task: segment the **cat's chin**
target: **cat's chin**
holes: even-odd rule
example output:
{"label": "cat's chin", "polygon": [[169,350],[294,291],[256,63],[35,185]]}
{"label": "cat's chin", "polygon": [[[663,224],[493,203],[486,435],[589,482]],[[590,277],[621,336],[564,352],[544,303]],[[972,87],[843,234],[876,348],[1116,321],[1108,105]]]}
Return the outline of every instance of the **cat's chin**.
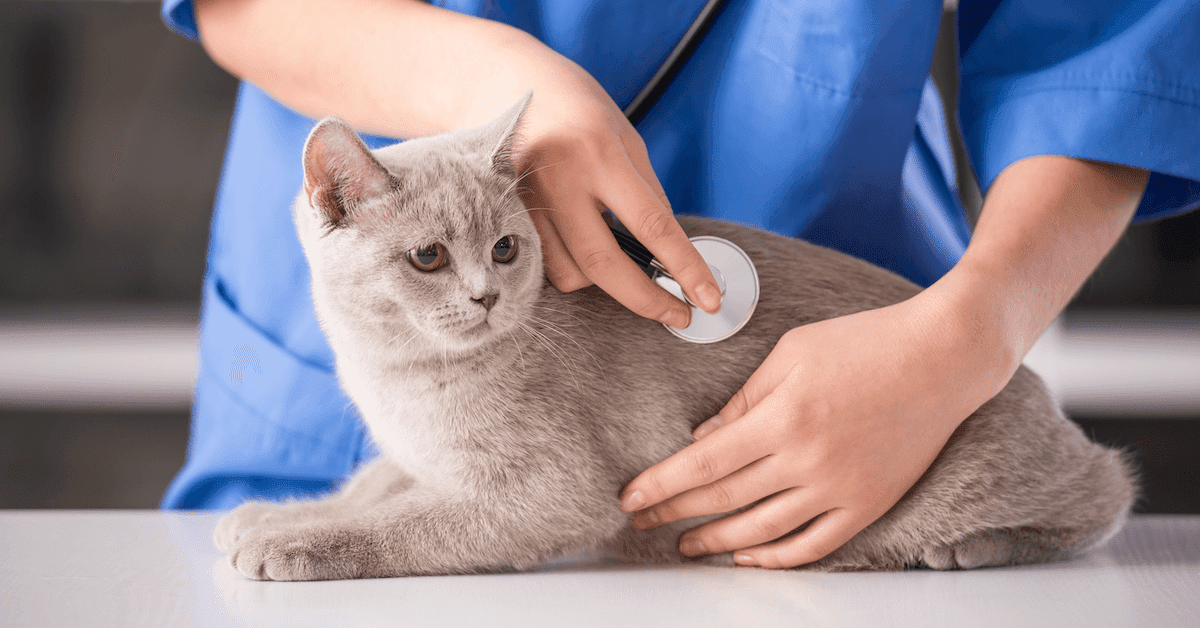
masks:
{"label": "cat's chin", "polygon": [[470,353],[492,344],[505,335],[508,331],[488,320],[484,320],[475,325],[460,329],[443,331],[438,335],[444,346],[452,350],[462,353]]}

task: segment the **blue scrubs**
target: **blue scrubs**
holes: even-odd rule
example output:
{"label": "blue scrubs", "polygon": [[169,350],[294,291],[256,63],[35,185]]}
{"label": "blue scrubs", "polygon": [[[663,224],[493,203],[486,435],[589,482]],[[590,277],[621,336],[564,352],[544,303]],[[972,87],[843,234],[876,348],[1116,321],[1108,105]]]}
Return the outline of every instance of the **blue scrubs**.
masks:
{"label": "blue scrubs", "polygon": [[[942,0],[902,3],[862,0],[731,0],[688,64],[640,124],[653,164],[676,210],[757,226],[844,250],[927,285],[947,271],[963,253],[970,233],[955,188],[957,180],[941,104],[928,76]],[[329,491],[373,451],[354,406],[339,389],[333,373],[334,359],[313,316],[307,267],[290,219],[290,205],[301,184],[300,149],[313,121],[284,108],[251,83],[242,83],[212,225],[212,240],[204,289],[198,373],[189,459],[162,501],[166,508],[229,508],[247,499],[310,495]],[[1055,154],[1125,164],[1153,171],[1137,219],[1175,214],[1200,206],[1200,6],[1190,0],[1157,2],[1010,0],[961,6],[961,118],[971,159],[985,189],[1004,167],[1028,155]],[[634,98],[696,15],[705,0],[636,3],[613,0],[443,0],[444,8],[507,22],[529,32],[587,69],[622,107]],[[166,0],[162,12],[171,28],[197,38],[190,1]],[[375,147],[392,141],[367,137]]]}

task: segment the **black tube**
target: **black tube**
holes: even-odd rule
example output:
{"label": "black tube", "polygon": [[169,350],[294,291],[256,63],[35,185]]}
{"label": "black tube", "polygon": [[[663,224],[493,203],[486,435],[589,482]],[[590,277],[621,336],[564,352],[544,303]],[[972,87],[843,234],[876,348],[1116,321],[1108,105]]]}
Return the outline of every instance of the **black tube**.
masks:
{"label": "black tube", "polygon": [[[649,111],[682,68],[722,10],[728,0],[708,0],[688,29],[660,67],[630,104],[625,108],[624,113],[631,123],[636,125]],[[615,228],[610,228],[620,247],[631,259],[648,272],[654,255],[630,234]]]}
{"label": "black tube", "polygon": [[688,29],[660,67],[641,91],[625,109],[624,113],[631,123],[636,125],[657,101],[686,62],[719,15],[728,0],[708,0]]}

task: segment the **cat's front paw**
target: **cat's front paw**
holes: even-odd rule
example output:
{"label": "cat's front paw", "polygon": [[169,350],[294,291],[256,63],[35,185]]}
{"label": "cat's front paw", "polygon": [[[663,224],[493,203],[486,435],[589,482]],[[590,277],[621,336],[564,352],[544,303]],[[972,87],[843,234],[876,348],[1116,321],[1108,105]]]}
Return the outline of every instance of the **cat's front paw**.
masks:
{"label": "cat's front paw", "polygon": [[248,502],[239,506],[222,518],[218,523],[214,531],[213,539],[216,546],[222,551],[227,552],[234,547],[239,539],[249,531],[267,523],[272,519],[272,515],[284,507],[280,504],[263,502]]}
{"label": "cat's front paw", "polygon": [[374,552],[367,534],[361,531],[332,524],[309,524],[278,528],[258,528],[244,535],[229,554],[230,564],[239,572],[250,579],[285,581],[342,579],[380,576],[369,569]]}

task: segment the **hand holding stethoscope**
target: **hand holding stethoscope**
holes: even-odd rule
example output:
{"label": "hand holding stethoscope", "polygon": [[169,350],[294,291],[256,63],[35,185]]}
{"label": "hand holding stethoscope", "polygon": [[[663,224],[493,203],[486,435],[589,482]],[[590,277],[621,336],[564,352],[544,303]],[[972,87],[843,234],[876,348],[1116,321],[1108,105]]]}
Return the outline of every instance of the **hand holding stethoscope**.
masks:
{"label": "hand holding stethoscope", "polygon": [[647,249],[622,229],[613,226],[612,232],[622,250],[645,270],[655,283],[693,308],[688,327],[680,328],[664,325],[673,335],[693,343],[704,344],[721,341],[735,334],[748,322],[757,304],[759,293],[759,285],[756,269],[749,257],[739,246],[725,239],[713,236],[697,236],[690,239],[707,264],[722,297],[721,307],[717,312],[709,313],[698,307],[687,298],[679,284],[664,266],[655,259]]}
{"label": "hand holding stethoscope", "polygon": [[[693,308],[689,326],[681,329],[663,324],[671,333],[682,339],[696,343],[711,343],[726,339],[741,329],[750,318],[757,304],[759,292],[757,271],[749,256],[737,245],[724,239],[711,236],[692,237],[691,241],[706,262],[722,296],[721,309],[710,314],[687,299],[680,285],[664,266],[640,243],[621,228],[613,227],[612,232],[622,250],[648,273],[653,281]],[[647,112],[681,68],[723,8],[726,0],[709,0],[656,73],[623,113],[635,125]]]}

